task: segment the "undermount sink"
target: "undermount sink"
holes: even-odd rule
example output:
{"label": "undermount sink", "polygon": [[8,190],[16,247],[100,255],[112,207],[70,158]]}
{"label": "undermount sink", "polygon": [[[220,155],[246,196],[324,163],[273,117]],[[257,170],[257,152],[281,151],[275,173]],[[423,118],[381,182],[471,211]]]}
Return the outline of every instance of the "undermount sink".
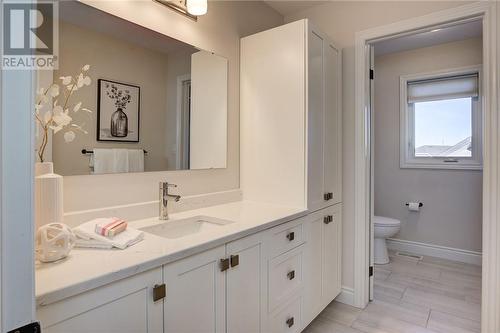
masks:
{"label": "undermount sink", "polygon": [[235,222],[231,221],[207,216],[195,216],[189,218],[165,221],[164,223],[159,224],[142,228],[141,230],[158,236],[170,239],[176,239],[192,235],[204,231],[212,230]]}

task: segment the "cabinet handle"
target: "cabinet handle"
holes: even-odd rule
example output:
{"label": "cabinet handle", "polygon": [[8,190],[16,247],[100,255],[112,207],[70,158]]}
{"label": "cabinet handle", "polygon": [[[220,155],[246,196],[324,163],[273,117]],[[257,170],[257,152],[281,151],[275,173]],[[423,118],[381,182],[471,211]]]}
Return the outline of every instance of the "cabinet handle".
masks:
{"label": "cabinet handle", "polygon": [[166,294],[166,285],[164,284],[158,284],[153,287],[153,301],[155,302],[164,298],[165,298]]}
{"label": "cabinet handle", "polygon": [[227,270],[228,268],[229,270],[230,264],[230,260],[227,258],[223,258],[225,259],[220,259],[220,268],[221,272],[223,272]]}
{"label": "cabinet handle", "polygon": [[294,324],[294,317],[291,317],[287,319],[286,322],[287,325],[290,329]]}
{"label": "cabinet handle", "polygon": [[239,255],[231,255],[230,258],[230,266],[233,267],[238,266],[239,264]]}
{"label": "cabinet handle", "polygon": [[294,239],[294,232],[291,232],[287,234],[286,237],[289,241],[293,241]]}
{"label": "cabinet handle", "polygon": [[324,200],[327,201],[333,199],[333,194],[332,192],[328,192],[324,194]]}
{"label": "cabinet handle", "polygon": [[293,270],[289,272],[288,271],[287,276],[289,280],[293,280],[295,277],[295,271]]}
{"label": "cabinet handle", "polygon": [[333,222],[333,217],[332,215],[328,215],[324,217],[324,222],[325,224],[329,224],[329,223]]}

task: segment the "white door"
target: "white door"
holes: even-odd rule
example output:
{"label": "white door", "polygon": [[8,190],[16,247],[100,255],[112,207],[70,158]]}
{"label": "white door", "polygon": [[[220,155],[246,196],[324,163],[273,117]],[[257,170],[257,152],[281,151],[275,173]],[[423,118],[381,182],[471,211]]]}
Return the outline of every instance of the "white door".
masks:
{"label": "white door", "polygon": [[342,140],[341,95],[341,53],[333,45],[325,43],[324,52],[324,63],[325,71],[324,75],[325,93],[325,110],[324,133],[324,192],[333,194],[331,198],[328,202],[333,203],[338,203],[342,201]]}
{"label": "white door", "polygon": [[326,209],[327,214],[325,221],[324,219],[322,238],[323,236],[322,263],[323,305],[325,306],[331,302],[340,292],[341,288],[341,256],[342,240],[341,236],[342,230],[342,221],[341,204],[338,204]]}
{"label": "white door", "polygon": [[262,253],[262,234],[260,233],[230,243],[226,245],[226,257],[230,259],[230,267],[226,272],[226,293],[227,307],[226,320],[228,333],[254,333],[261,332],[262,317],[263,283],[262,284],[263,270],[266,268],[261,259]]}
{"label": "white door", "polygon": [[370,258],[369,263],[370,267],[369,270],[370,274],[369,279],[369,300],[372,301],[374,297],[373,294],[373,283],[374,275],[373,277],[374,259],[374,227],[373,223],[374,219],[374,145],[375,141],[374,132],[374,68],[374,47],[370,45],[366,46],[367,57],[369,60],[369,73],[367,73],[370,79],[365,82],[369,82],[369,94],[366,95],[369,96],[368,107],[368,121],[369,123],[367,136],[370,140],[369,150],[368,154],[369,158],[369,184],[370,188],[369,203],[369,224]]}
{"label": "white door", "polygon": [[41,322],[43,332],[50,333],[158,333],[163,332],[163,300],[153,301],[153,287],[162,282],[162,271],[160,267],[110,284],[46,306],[39,306],[37,313],[38,318]]}
{"label": "white door", "polygon": [[308,216],[308,220],[306,224],[306,248],[304,264],[306,273],[304,279],[305,286],[304,289],[304,314],[305,324],[307,324],[315,318],[322,310],[322,286],[323,244],[323,228],[324,220],[327,215],[326,209],[312,213]]}
{"label": "white door", "polygon": [[164,302],[164,332],[187,333],[202,332],[206,333],[225,332],[225,273],[221,271],[220,260],[225,257],[225,246],[218,247],[164,266],[163,271],[164,282],[167,290]]}
{"label": "white door", "polygon": [[308,109],[307,113],[308,121],[308,129],[307,133],[308,145],[308,208],[313,211],[322,208],[325,203],[324,196],[325,192],[324,185],[324,133],[325,127],[324,92],[324,41],[322,37],[313,30],[309,30],[308,35],[308,93]]}

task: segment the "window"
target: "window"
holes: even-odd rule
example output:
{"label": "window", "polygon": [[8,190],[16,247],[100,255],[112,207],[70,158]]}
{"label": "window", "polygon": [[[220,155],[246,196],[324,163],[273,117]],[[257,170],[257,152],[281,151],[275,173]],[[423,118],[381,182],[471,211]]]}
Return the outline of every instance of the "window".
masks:
{"label": "window", "polygon": [[480,67],[475,67],[460,70],[418,75],[401,76],[401,156],[400,167],[405,168],[477,169],[482,169],[482,149],[481,140],[482,134],[481,125],[482,121],[480,99]]}

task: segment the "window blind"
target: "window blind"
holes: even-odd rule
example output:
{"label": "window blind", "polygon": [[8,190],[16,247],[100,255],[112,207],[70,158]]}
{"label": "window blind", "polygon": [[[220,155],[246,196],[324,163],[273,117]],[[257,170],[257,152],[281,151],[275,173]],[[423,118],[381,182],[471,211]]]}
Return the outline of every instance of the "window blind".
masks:
{"label": "window blind", "polygon": [[412,103],[430,101],[471,97],[479,97],[479,77],[478,73],[457,76],[445,77],[408,82],[408,91],[407,93],[408,103]]}

